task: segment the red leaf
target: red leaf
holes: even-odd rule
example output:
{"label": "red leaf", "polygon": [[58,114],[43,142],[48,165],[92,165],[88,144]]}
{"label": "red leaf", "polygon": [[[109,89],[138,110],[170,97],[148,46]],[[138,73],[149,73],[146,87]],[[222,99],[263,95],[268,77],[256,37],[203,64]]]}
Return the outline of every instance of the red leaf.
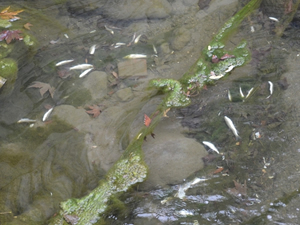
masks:
{"label": "red leaf", "polygon": [[150,127],[149,126],[151,122],[151,120],[145,113],[144,115],[144,124],[146,127]]}
{"label": "red leaf", "polygon": [[5,39],[8,45],[13,39],[19,40],[23,40],[23,36],[22,38],[19,34],[23,31],[17,30],[5,30],[0,33],[0,41],[4,40]]}

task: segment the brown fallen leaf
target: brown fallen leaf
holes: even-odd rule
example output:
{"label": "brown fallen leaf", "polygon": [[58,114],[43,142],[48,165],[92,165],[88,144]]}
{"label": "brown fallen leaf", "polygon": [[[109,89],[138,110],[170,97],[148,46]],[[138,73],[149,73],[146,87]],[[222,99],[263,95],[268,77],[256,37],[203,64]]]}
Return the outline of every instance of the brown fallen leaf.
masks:
{"label": "brown fallen leaf", "polygon": [[23,25],[25,29],[30,30],[30,27],[34,25],[31,25],[33,24],[27,23]]}
{"label": "brown fallen leaf", "polygon": [[99,116],[102,111],[99,106],[95,105],[91,105],[93,106],[86,106],[91,110],[86,110],[86,114],[87,113],[93,116],[93,118],[95,118]]}
{"label": "brown fallen leaf", "polygon": [[32,83],[33,84],[28,87],[29,88],[38,88],[40,89],[40,93],[43,98],[43,95],[47,92],[48,90],[50,94],[53,99],[54,91],[55,93],[55,88],[51,86],[50,85],[50,84],[37,81],[36,81]]}
{"label": "brown fallen leaf", "polygon": [[6,8],[0,12],[0,17],[5,20],[14,19],[19,19],[19,17],[15,16],[22,12],[25,10],[21,10],[8,12],[10,8],[10,6]]}
{"label": "brown fallen leaf", "polygon": [[242,184],[234,180],[233,181],[235,186],[236,187],[227,189],[227,192],[232,195],[236,197],[248,196],[247,195],[247,186],[246,181],[245,179],[244,184]]}

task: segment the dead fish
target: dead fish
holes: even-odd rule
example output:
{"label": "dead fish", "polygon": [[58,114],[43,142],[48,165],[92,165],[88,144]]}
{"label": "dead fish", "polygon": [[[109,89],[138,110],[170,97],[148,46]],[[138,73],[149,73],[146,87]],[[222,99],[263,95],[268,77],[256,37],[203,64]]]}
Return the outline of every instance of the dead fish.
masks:
{"label": "dead fish", "polygon": [[230,66],[229,66],[225,72],[227,73],[228,72],[232,71],[234,68],[234,66],[232,65]]}
{"label": "dead fish", "polygon": [[113,36],[114,32],[114,31],[106,26],[107,25],[104,25],[105,29],[111,33]]}
{"label": "dead fish", "polygon": [[273,93],[273,83],[270,81],[268,81],[269,85],[269,88],[270,94],[267,98],[267,99],[270,98]]}
{"label": "dead fish", "polygon": [[19,123],[33,123],[37,121],[32,119],[26,118],[22,118],[16,122]]}
{"label": "dead fish", "polygon": [[248,98],[254,89],[253,86],[248,92],[245,98]]}
{"label": "dead fish", "polygon": [[232,101],[232,97],[229,89],[228,92],[228,97],[229,101]]}
{"label": "dead fish", "polygon": [[54,108],[55,107],[53,107],[49,109],[44,115],[42,119],[43,122],[47,120],[49,117]]}
{"label": "dead fish", "polygon": [[219,152],[217,148],[216,149],[215,145],[209,142],[205,141],[202,142],[202,143],[207,146],[212,150],[219,154]]}
{"label": "dead fish", "polygon": [[81,78],[87,75],[90,71],[94,69],[95,68],[92,68],[88,69],[82,72],[79,76],[79,78]]}
{"label": "dead fish", "polygon": [[122,58],[127,59],[132,59],[143,58],[147,58],[147,55],[141,54],[130,54]]}
{"label": "dead fish", "polygon": [[141,34],[139,35],[135,38],[134,43],[137,44],[139,42],[140,38],[142,35]]}
{"label": "dead fish", "polygon": [[273,17],[269,17],[270,20],[277,22],[279,22],[279,20],[277,18]]}
{"label": "dead fish", "polygon": [[132,39],[127,45],[128,47],[131,46],[131,45],[134,41],[136,37],[136,33],[134,33]]}
{"label": "dead fish", "polygon": [[214,71],[212,71],[210,72],[211,76],[210,75],[209,79],[216,80],[217,80],[223,77],[224,75],[223,74],[217,75],[216,75]]}
{"label": "dead fish", "polygon": [[71,60],[64,60],[59,62],[55,64],[55,66],[59,66],[67,64],[74,61],[74,59],[69,59]]}
{"label": "dead fish", "polygon": [[93,55],[94,54],[97,47],[97,45],[95,44],[91,46],[89,50],[89,54]]}
{"label": "dead fish", "polygon": [[119,42],[115,44],[114,48],[118,48],[122,46],[125,46],[127,44],[125,43]]}
{"label": "dead fish", "polygon": [[158,53],[156,48],[153,43],[152,47],[153,45],[153,50],[156,55],[158,55],[156,54]]}
{"label": "dead fish", "polygon": [[235,136],[236,138],[240,138],[240,135],[239,137],[238,132],[231,119],[226,116],[224,116],[225,121],[227,125],[231,130]]}
{"label": "dead fish", "polygon": [[70,70],[83,70],[91,68],[93,68],[93,65],[89,64],[80,64],[75,66],[74,66],[69,69]]}
{"label": "dead fish", "polygon": [[239,88],[240,95],[243,99],[245,97],[241,88],[240,86]]}

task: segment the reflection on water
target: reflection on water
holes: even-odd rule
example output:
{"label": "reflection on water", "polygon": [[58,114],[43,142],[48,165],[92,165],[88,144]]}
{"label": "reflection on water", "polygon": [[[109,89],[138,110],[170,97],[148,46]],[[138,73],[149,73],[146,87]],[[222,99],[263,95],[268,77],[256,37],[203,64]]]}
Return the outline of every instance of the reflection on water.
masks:
{"label": "reflection on water", "polygon": [[[25,48],[22,42],[11,43],[15,46],[9,57],[18,61],[18,76],[13,90],[2,90],[0,97],[0,137],[1,141],[0,158],[1,181],[0,190],[0,223],[17,223],[18,218],[28,218],[39,223],[53,216],[59,209],[60,202],[72,197],[81,197],[96,187],[98,182],[120,156],[130,139],[129,127],[137,118],[138,113],[149,113],[139,111],[156,92],[146,89],[149,79],[160,77],[177,79],[193,64],[216,31],[238,8],[238,1],[224,1],[209,3],[210,1],[179,1],[139,1],[129,6],[124,3],[97,1],[30,2],[16,1],[13,9],[26,8],[15,25],[20,29],[26,21],[34,25],[27,32],[37,40],[38,46],[34,48]],[[297,215],[298,185],[298,153],[293,146],[296,142],[297,116],[292,105],[296,98],[284,99],[284,92],[289,90],[289,73],[293,73],[299,63],[295,58],[296,52],[290,46],[299,46],[299,41],[287,39],[289,34],[293,38],[294,27],[290,28],[282,39],[276,41],[271,31],[275,25],[260,11],[248,18],[228,44],[228,49],[233,48],[242,38],[248,41],[252,55],[252,61],[244,67],[235,69],[229,77],[201,92],[201,96],[194,97],[192,106],[183,109],[173,110],[171,119],[182,118],[182,125],[189,128],[185,135],[198,141],[210,141],[217,146],[221,154],[211,153],[205,158],[206,167],[199,171],[190,171],[187,167],[179,168],[192,176],[183,178],[192,182],[196,175],[207,180],[185,189],[185,196],[180,199],[175,196],[185,182],[180,185],[170,178],[160,188],[142,190],[138,187],[119,198],[124,202],[125,207],[112,203],[113,207],[105,216],[106,224],[198,224],[239,224],[253,221],[257,224],[266,224],[279,221],[294,223]],[[231,117],[243,140],[237,142],[223,120],[224,115]],[[72,65],[93,64],[94,70],[82,78],[78,78],[83,70],[68,70]],[[48,90],[41,95],[39,88],[28,88],[35,81],[44,82],[55,89],[52,97]],[[132,61],[124,66],[123,57],[130,54],[145,54],[147,59]],[[55,108],[46,121],[41,120],[50,106]],[[248,99],[241,97],[240,89],[246,94],[253,86],[254,90]],[[74,59],[70,64],[55,66],[58,61]],[[37,121],[28,123],[16,123],[22,118],[29,118]],[[269,80],[275,85],[272,96],[267,98],[270,94]],[[0,9],[9,6],[12,2],[1,2]],[[179,176],[179,172],[171,171],[170,177]],[[215,173],[216,167],[223,167],[223,172]],[[226,97],[229,89],[233,100]],[[286,217],[283,208],[291,213]],[[153,160],[161,156],[153,154]],[[90,55],[93,44],[96,48]],[[90,115],[86,114],[90,110],[94,112]],[[255,31],[251,33],[250,24]],[[289,57],[288,67],[285,60]]]}

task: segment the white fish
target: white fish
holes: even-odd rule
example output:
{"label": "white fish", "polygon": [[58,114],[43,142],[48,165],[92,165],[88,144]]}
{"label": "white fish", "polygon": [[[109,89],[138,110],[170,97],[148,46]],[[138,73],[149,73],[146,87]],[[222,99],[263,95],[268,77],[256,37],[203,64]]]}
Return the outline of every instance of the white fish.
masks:
{"label": "white fish", "polygon": [[74,66],[69,69],[70,70],[83,70],[91,68],[93,68],[93,65],[89,64],[80,64],[75,66]]}
{"label": "white fish", "polygon": [[79,78],[81,78],[88,74],[90,71],[94,69],[95,68],[92,68],[88,69],[82,72],[79,76]]}
{"label": "white fish", "polygon": [[64,34],[65,38],[69,39],[68,38],[70,37],[66,34]]}
{"label": "white fish", "polygon": [[64,60],[59,62],[54,65],[56,66],[60,66],[74,61],[74,59],[69,59],[71,60]]}
{"label": "white fish", "polygon": [[111,33],[113,36],[114,32],[113,30],[109,28],[105,25],[105,29]]}
{"label": "white fish", "polygon": [[153,43],[152,47],[153,45],[153,50],[156,55],[158,55],[156,54],[158,53],[156,48]]}
{"label": "white fish", "polygon": [[142,35],[141,34],[139,35],[135,38],[134,43],[137,44],[138,43],[140,38]]}
{"label": "white fish", "polygon": [[229,72],[234,69],[234,66],[232,65],[230,66],[229,66],[225,72],[227,72],[225,73]]}
{"label": "white fish", "polygon": [[245,98],[248,98],[254,89],[253,86],[248,92]]}
{"label": "white fish", "polygon": [[53,107],[49,109],[44,115],[42,119],[43,122],[47,120],[49,117],[54,108],[55,107]]}
{"label": "white fish", "polygon": [[207,146],[212,150],[219,154],[219,152],[217,148],[216,149],[215,145],[209,142],[205,141],[202,142],[202,143]]}
{"label": "white fish", "polygon": [[245,97],[241,88],[240,86],[239,88],[240,95],[243,99]]}
{"label": "white fish", "polygon": [[16,122],[19,123],[33,123],[37,121],[32,119],[26,118],[22,118]]}
{"label": "white fish", "polygon": [[229,101],[232,101],[232,97],[229,89],[228,92],[228,97]]}
{"label": "white fish", "polygon": [[209,79],[216,80],[217,80],[223,77],[224,75],[225,74],[215,75],[215,74],[212,70],[211,72],[211,77],[210,75]]}
{"label": "white fish", "polygon": [[130,54],[122,58],[127,59],[132,59],[143,58],[147,58],[147,55],[141,54]]}
{"label": "white fish", "polygon": [[226,116],[224,116],[225,121],[227,125],[231,130],[235,136],[236,138],[240,138],[238,134],[238,132],[231,119]]}
{"label": "white fish", "polygon": [[279,20],[277,18],[273,17],[269,17],[270,20],[277,22],[279,22]]}
{"label": "white fish", "polygon": [[270,88],[269,86],[270,95],[266,98],[270,98],[273,93],[273,83],[270,81],[268,81]]}
{"label": "white fish", "polygon": [[91,46],[89,50],[89,54],[93,55],[94,54],[97,47],[97,45],[95,44]]}

